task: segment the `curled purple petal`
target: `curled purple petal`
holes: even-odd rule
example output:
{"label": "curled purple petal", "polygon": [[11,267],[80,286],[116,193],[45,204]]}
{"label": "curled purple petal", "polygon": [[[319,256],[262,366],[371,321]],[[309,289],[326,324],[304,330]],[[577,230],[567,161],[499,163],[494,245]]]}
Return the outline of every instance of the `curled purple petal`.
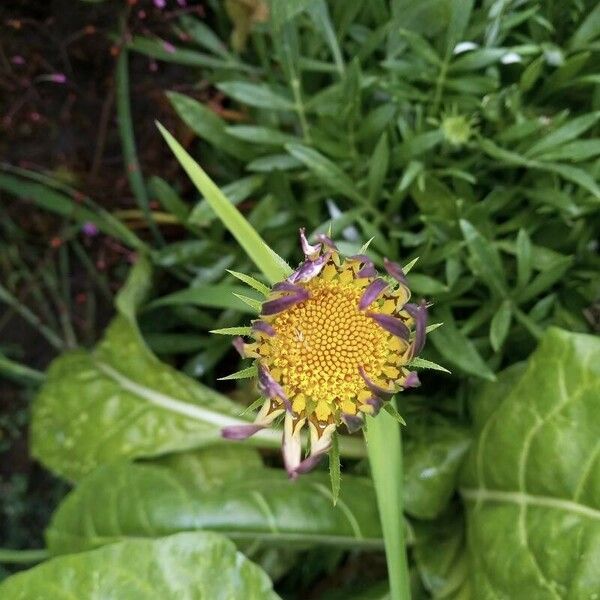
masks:
{"label": "curled purple petal", "polygon": [[320,233],[316,235],[317,240],[332,251],[336,251],[338,250],[336,244],[329,237],[322,233]]}
{"label": "curled purple petal", "polygon": [[258,385],[259,389],[264,396],[272,400],[280,399],[288,411],[291,412],[292,410],[291,404],[280,384],[275,380],[268,369],[264,365],[260,364],[258,366]]}
{"label": "curled purple petal", "polygon": [[305,292],[304,288],[292,282],[286,280],[276,284],[272,287],[273,291],[298,293],[300,294]]}
{"label": "curled purple petal", "polygon": [[233,440],[242,440],[246,439],[262,429],[264,429],[264,425],[252,424],[246,424],[244,425],[236,425],[225,427],[221,429],[221,436],[226,439]]}
{"label": "curled purple petal", "polygon": [[323,244],[319,243],[314,245],[309,244],[305,234],[305,228],[300,228],[299,232],[301,245],[304,254],[308,257],[315,254],[319,252]]}
{"label": "curled purple petal", "polygon": [[403,385],[403,388],[412,388],[419,387],[421,384],[417,373],[413,371],[409,372]]}
{"label": "curled purple petal", "polygon": [[376,384],[367,374],[363,366],[361,364],[358,368],[359,372],[365,383],[368,389],[372,392],[374,396],[387,398],[391,396],[395,393],[394,390],[383,388]]}
{"label": "curled purple petal", "polygon": [[288,278],[288,282],[292,283],[309,281],[319,274],[328,261],[331,256],[330,252],[313,260],[309,259],[302,263]]}
{"label": "curled purple petal", "polygon": [[393,335],[407,341],[409,340],[410,332],[409,328],[404,323],[401,319],[386,314],[369,312],[367,315],[377,322],[381,327]]}
{"label": "curled purple petal", "polygon": [[343,421],[347,428],[349,433],[353,433],[357,431],[363,427],[364,423],[364,418],[360,415],[352,415],[344,412],[341,416],[342,421]]}
{"label": "curled purple petal", "polygon": [[376,396],[373,396],[367,400],[366,404],[370,405],[373,409],[372,417],[373,416],[377,416],[380,410],[383,405],[384,401],[380,398]]}
{"label": "curled purple petal", "polygon": [[415,337],[413,343],[413,349],[412,356],[418,355],[422,350],[425,344],[427,317],[427,307],[426,303],[423,299],[419,305],[411,304],[405,304],[404,309],[415,320]]}
{"label": "curled purple petal", "polygon": [[275,335],[276,333],[275,329],[268,323],[259,320],[252,323],[252,329],[258,332],[260,332],[271,337]]}
{"label": "curled purple petal", "polygon": [[364,291],[359,302],[359,309],[364,310],[381,295],[388,285],[383,279],[379,278],[371,282]]}
{"label": "curled purple petal", "polygon": [[371,264],[363,266],[357,273],[357,277],[360,278],[366,278],[375,277],[378,275],[377,271],[372,263]]}
{"label": "curled purple petal", "polygon": [[243,358],[247,358],[245,350],[245,344],[243,338],[239,336],[238,336],[233,339],[232,344],[233,346],[240,355]]}
{"label": "curled purple petal", "polygon": [[324,451],[319,453],[311,455],[302,461],[290,475],[291,479],[295,479],[297,475],[306,473],[314,469],[321,461],[326,452]]}
{"label": "curled purple petal", "polygon": [[295,305],[308,299],[309,298],[309,294],[307,290],[302,290],[302,293],[295,293],[272,300],[267,301],[262,304],[262,310],[261,314],[266,316],[279,313]]}
{"label": "curled purple petal", "polygon": [[399,282],[406,285],[407,283],[406,275],[405,275],[401,266],[394,262],[384,258],[384,266],[389,275]]}

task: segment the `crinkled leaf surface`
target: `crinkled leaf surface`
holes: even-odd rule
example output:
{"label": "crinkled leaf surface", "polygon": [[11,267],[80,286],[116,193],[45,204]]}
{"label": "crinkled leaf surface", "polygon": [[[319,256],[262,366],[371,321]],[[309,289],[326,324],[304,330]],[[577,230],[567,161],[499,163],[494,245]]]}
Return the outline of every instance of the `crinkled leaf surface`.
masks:
{"label": "crinkled leaf surface", "polygon": [[83,479],[57,510],[46,533],[49,550],[55,554],[84,550],[130,537],[159,536],[183,531],[198,530],[219,531],[238,542],[252,541],[289,546],[332,545],[353,548],[380,548],[383,544],[372,483],[367,479],[345,475],[341,495],[334,507],[327,473],[312,473],[291,482],[283,471],[261,467],[251,455],[237,453],[237,447],[214,448],[144,463],[121,462],[102,466]]}
{"label": "crinkled leaf surface", "polygon": [[434,422],[411,424],[405,439],[404,500],[405,512],[414,517],[424,519],[433,519],[440,515],[447,505],[455,490],[458,472],[470,444],[470,435],[465,429],[445,420],[438,419]]}
{"label": "crinkled leaf surface", "polygon": [[[109,327],[103,340],[93,352],[77,351],[66,353],[53,362],[33,407],[31,439],[33,454],[46,466],[65,477],[76,480],[100,464],[123,458],[146,457],[221,442],[220,428],[228,425],[246,422],[240,416],[240,407],[222,395],[202,385],[160,361],[147,349],[136,328],[125,317],[117,317]],[[275,433],[273,445],[281,443]],[[260,432],[271,436],[276,432]]]}
{"label": "crinkled leaf surface", "polygon": [[530,359],[524,374],[487,420],[470,452],[462,477],[462,493],[467,509],[468,548],[470,554],[474,595],[477,599],[517,598],[589,600],[600,595],[600,339],[589,335],[575,334],[552,328],[545,335]]}
{"label": "crinkled leaf surface", "polygon": [[157,600],[229,600],[233,599],[256,600],[276,599],[270,580],[262,570],[243,556],[228,539],[216,534],[199,532],[180,534],[153,540],[147,539],[128,540],[88,552],[58,557],[29,570],[10,577],[0,585],[0,597],[4,600],[22,600],[72,598],[91,600]]}

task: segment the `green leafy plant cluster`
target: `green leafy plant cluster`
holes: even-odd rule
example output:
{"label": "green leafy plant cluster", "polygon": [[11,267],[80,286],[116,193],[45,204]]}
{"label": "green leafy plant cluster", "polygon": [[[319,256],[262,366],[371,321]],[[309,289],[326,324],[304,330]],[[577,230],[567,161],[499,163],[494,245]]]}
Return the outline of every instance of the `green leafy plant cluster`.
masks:
{"label": "green leafy plant cluster", "polygon": [[[313,232],[331,231],[341,249],[351,255],[372,237],[369,253],[376,263],[385,256],[406,264],[419,258],[408,277],[414,295],[433,299],[432,321],[444,324],[430,334],[425,359],[446,365],[453,374],[426,371],[422,391],[397,398],[405,420],[402,499],[413,598],[468,599],[498,598],[591,599],[600,587],[600,455],[598,451],[600,341],[594,335],[600,286],[597,238],[600,210],[599,72],[600,9],[591,2],[420,1],[326,3],[320,0],[271,2],[269,22],[253,24],[244,54],[234,54],[227,45],[230,24],[225,10],[213,1],[213,28],[189,14],[176,21],[173,31],[186,41],[171,48],[152,38],[133,37],[120,59],[119,111],[128,116],[127,62],[132,52],[201,69],[203,84],[192,94],[167,93],[175,113],[198,137],[191,152],[220,187],[220,192],[171,136],[168,141],[203,196],[183,201],[184,191],[157,177],[143,178],[138,170],[132,183],[140,208],[154,228],[156,241],[142,240],[115,217],[89,203],[75,206],[67,193],[25,173],[0,173],[0,188],[78,222],[91,222],[138,253],[138,260],[115,303],[117,315],[95,348],[64,353],[50,366],[32,409],[31,451],[47,467],[76,485],[55,512],[45,534],[50,561],[0,584],[2,598],[28,598],[51,586],[78,597],[103,597],[96,579],[123,598],[188,597],[271,598],[273,580],[284,597],[302,597],[300,578],[318,579],[350,553],[366,561],[384,548],[383,523],[401,519],[382,500],[385,490],[370,480],[361,439],[341,437],[339,450],[343,464],[340,497],[334,506],[327,473],[305,475],[293,484],[257,450],[278,447],[278,432],[261,432],[242,447],[224,442],[219,428],[252,419],[242,408],[257,397],[244,380],[228,396],[214,382],[230,364],[229,340],[207,335],[208,330],[241,326],[261,298],[229,273],[262,273],[274,282],[286,271],[268,247],[294,265],[298,226]],[[343,598],[387,598],[391,594],[382,578],[358,571],[341,593]],[[165,243],[147,199],[152,195],[184,230],[181,240]],[[126,155],[136,160],[131,119],[124,118],[122,133]],[[301,565],[312,560],[321,565],[304,574]],[[381,458],[393,445],[379,438]],[[15,374],[21,366],[11,362],[6,369]]]}

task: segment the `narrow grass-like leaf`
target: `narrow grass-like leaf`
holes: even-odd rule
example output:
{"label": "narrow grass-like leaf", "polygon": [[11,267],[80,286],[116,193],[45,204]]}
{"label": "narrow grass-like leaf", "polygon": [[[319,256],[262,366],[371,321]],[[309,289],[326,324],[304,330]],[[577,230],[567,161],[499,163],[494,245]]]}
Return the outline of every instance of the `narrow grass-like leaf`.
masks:
{"label": "narrow grass-like leaf", "polygon": [[178,160],[193,182],[209,203],[213,209],[248,255],[265,275],[270,282],[274,283],[283,279],[292,273],[290,268],[286,269],[283,259],[275,260],[273,254],[261,237],[236,208],[231,204],[223,193],[177,141],[161,124],[157,123],[158,128]]}
{"label": "narrow grass-like leaf", "polygon": [[336,432],[332,437],[332,445],[328,455],[329,461],[329,471],[332,495],[332,501],[334,506],[336,506],[340,492],[341,482],[341,471],[338,433]]}
{"label": "narrow grass-like leaf", "polygon": [[239,335],[243,336],[252,334],[252,327],[247,327],[241,326],[239,327],[229,327],[212,330],[209,332],[213,334],[226,335],[231,335],[235,336]]}
{"label": "narrow grass-like leaf", "polygon": [[249,367],[242,369],[236,372],[218,379],[219,381],[234,380],[250,378],[257,376],[257,367],[254,365]]}
{"label": "narrow grass-like leaf", "polygon": [[262,302],[252,298],[246,296],[242,294],[234,293],[233,295],[252,308],[258,313],[260,313],[262,306]]}
{"label": "narrow grass-like leaf", "polygon": [[510,326],[512,314],[511,304],[509,300],[505,300],[500,306],[492,319],[490,326],[490,342],[493,349],[497,352],[502,346],[508,334]]}
{"label": "narrow grass-like leaf", "polygon": [[415,357],[410,361],[408,366],[412,367],[435,370],[451,374],[451,371],[440,365],[432,361],[427,360],[420,357]]}
{"label": "narrow grass-like leaf", "polygon": [[389,402],[385,402],[383,407],[385,411],[389,414],[400,424],[404,426],[406,425],[404,418],[400,414],[393,403]]}
{"label": "narrow grass-like leaf", "polygon": [[266,296],[269,294],[270,290],[266,285],[252,277],[240,272],[235,271],[227,269],[227,272],[248,285],[252,288],[265,295]]}
{"label": "narrow grass-like leaf", "polygon": [[405,274],[408,274],[417,262],[419,259],[419,257],[416,257],[408,263],[403,267],[403,270]]}

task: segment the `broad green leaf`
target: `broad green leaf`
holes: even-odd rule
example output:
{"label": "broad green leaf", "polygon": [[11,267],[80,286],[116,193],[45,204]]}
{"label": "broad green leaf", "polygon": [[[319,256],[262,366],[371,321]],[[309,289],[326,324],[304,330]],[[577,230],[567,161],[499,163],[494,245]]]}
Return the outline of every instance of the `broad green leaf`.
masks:
{"label": "broad green leaf", "polygon": [[[75,552],[133,537],[152,537],[186,531],[208,530],[222,533],[237,542],[264,542],[281,546],[298,546],[325,545],[352,548],[382,548],[382,539],[373,487],[370,480],[350,475],[345,477],[340,496],[335,507],[327,473],[312,473],[291,482],[283,470],[265,468],[255,464],[257,459],[233,454],[220,458],[220,448],[216,447],[197,452],[171,456],[156,462],[132,463],[120,462],[98,468],[79,483],[58,508],[46,533],[48,547],[53,554]],[[93,528],[89,527],[89,516],[93,514]]]}
{"label": "broad green leaf", "polygon": [[593,598],[600,588],[600,462],[598,427],[600,420],[600,341],[597,337],[550,328],[530,358],[524,373],[487,419],[470,452],[461,479],[461,492],[467,508],[468,542],[474,597],[491,598],[525,596],[542,600],[561,598]]}
{"label": "broad green leaf", "polygon": [[446,514],[436,521],[427,523],[419,522],[414,522],[416,541],[414,547],[415,562],[424,585],[433,598],[449,600],[471,600],[472,596],[469,593],[469,568],[463,518]]}
{"label": "broad green leaf", "polygon": [[494,351],[498,351],[503,345],[509,331],[512,314],[511,302],[508,300],[504,300],[494,315],[490,324],[490,342]]}
{"label": "broad green leaf", "polygon": [[215,533],[186,533],[155,539],[132,539],[87,552],[59,557],[11,577],[0,584],[0,596],[5,600],[32,600],[36,598],[74,598],[90,600],[105,600],[109,598],[133,600],[179,600],[183,598],[190,600],[225,600],[235,598],[250,600],[277,599],[268,576],[256,565],[244,557],[229,540]]}
{"label": "broad green leaf", "polygon": [[[63,354],[52,363],[33,406],[31,436],[32,454],[49,468],[67,478],[76,480],[99,465],[117,459],[159,455],[169,452],[222,442],[220,429],[225,426],[249,422],[239,417],[240,407],[225,397],[193,380],[157,359],[143,343],[135,326],[118,316],[108,329],[103,340],[93,352],[78,350]],[[256,435],[273,435],[272,447],[280,445],[279,435],[274,431],[263,431]]]}
{"label": "broad green leaf", "polygon": [[466,373],[473,376],[492,381],[496,379],[493,372],[483,359],[473,344],[457,327],[450,313],[446,312],[440,315],[445,325],[434,331],[429,338],[440,354],[450,363],[454,365]]}
{"label": "broad green leaf", "polygon": [[272,251],[256,231],[201,168],[175,139],[163,126],[157,123],[158,127],[171,149],[186,172],[198,189],[204,196],[215,212],[248,255],[271,282],[274,283],[283,279],[292,273],[290,267]]}
{"label": "broad green leaf", "polygon": [[355,185],[346,173],[340,169],[337,165],[317,151],[304,145],[296,144],[286,144],[285,148],[292,156],[299,160],[319,179],[333,190],[341,194],[358,202],[364,202],[362,195],[358,192]]}
{"label": "broad green leaf", "polygon": [[173,107],[177,113],[193,132],[216,148],[242,161],[247,161],[253,157],[252,149],[245,144],[229,135],[226,130],[226,122],[214,112],[196,100],[188,96],[174,92],[168,92],[167,96]]}
{"label": "broad green leaf", "polygon": [[450,421],[440,420],[435,421],[411,423],[405,439],[404,504],[406,512],[411,516],[420,519],[433,519],[439,516],[446,508],[455,490],[458,473],[471,442],[469,432]]}

